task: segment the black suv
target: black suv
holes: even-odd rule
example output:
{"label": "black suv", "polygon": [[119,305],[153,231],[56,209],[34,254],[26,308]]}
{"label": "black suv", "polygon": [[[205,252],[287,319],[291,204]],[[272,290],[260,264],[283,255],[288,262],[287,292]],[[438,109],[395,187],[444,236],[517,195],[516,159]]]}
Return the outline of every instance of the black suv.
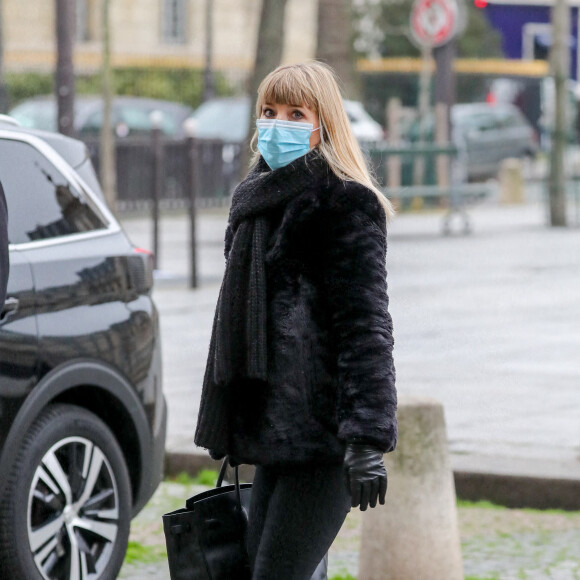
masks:
{"label": "black suv", "polygon": [[158,315],[152,299],[152,260],[150,255],[132,245],[105,204],[84,144],[55,134],[21,129],[0,117],[0,175],[8,205],[11,267],[6,300],[0,316],[0,578],[8,580],[79,580],[116,578],[125,554],[131,520],[151,496],[161,479],[166,427],[166,407],[162,389]]}

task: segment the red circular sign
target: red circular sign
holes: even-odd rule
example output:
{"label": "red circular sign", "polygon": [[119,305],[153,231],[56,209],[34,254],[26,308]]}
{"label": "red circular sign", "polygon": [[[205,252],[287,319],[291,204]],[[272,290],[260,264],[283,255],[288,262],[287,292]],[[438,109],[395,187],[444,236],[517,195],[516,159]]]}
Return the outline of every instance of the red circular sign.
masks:
{"label": "red circular sign", "polygon": [[457,5],[455,0],[416,0],[412,8],[410,21],[412,34],[416,42],[422,46],[439,46],[444,44],[452,38],[457,28]]}

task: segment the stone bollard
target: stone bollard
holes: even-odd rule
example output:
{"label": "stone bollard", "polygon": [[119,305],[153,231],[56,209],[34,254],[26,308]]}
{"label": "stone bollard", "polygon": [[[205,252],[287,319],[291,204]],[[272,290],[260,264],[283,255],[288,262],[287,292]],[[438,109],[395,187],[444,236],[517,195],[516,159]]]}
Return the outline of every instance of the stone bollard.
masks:
{"label": "stone bollard", "polygon": [[522,163],[520,159],[513,158],[509,158],[502,161],[499,172],[500,198],[500,202],[504,204],[513,204],[524,203],[524,183],[522,171]]}
{"label": "stone bollard", "polygon": [[367,510],[363,516],[362,543],[360,551],[358,580],[463,580],[461,548],[458,527],[454,482],[450,464],[443,409],[440,403],[432,399],[421,397],[400,397],[398,413],[399,439],[396,451],[384,456],[389,478],[386,505]]}

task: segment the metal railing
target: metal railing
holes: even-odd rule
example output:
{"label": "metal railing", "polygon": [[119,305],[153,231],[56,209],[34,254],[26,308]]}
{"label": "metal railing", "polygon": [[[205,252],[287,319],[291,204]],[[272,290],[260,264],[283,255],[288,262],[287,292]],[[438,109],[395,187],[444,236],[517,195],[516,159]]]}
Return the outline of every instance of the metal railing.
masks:
{"label": "metal railing", "polygon": [[[227,206],[231,192],[237,183],[240,175],[240,144],[206,140],[186,139],[181,140],[161,138],[161,190],[158,202],[163,209],[188,208],[190,195],[191,156],[190,151],[193,146],[198,161],[196,183],[196,205],[200,207]],[[117,210],[124,211],[150,209],[153,203],[155,182],[154,171],[156,161],[152,136],[121,138],[116,143]],[[100,148],[98,139],[85,139],[92,161],[98,172],[100,163]]]}

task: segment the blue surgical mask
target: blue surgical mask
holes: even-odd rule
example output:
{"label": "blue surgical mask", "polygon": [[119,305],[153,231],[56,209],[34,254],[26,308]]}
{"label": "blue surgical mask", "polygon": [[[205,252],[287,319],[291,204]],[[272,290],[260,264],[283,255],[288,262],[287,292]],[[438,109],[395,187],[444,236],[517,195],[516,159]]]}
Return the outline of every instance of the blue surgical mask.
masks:
{"label": "blue surgical mask", "polygon": [[272,119],[261,119],[257,121],[258,135],[258,149],[269,167],[273,170],[283,167],[307,153],[310,149],[310,136],[313,131],[313,125],[310,123]]}

